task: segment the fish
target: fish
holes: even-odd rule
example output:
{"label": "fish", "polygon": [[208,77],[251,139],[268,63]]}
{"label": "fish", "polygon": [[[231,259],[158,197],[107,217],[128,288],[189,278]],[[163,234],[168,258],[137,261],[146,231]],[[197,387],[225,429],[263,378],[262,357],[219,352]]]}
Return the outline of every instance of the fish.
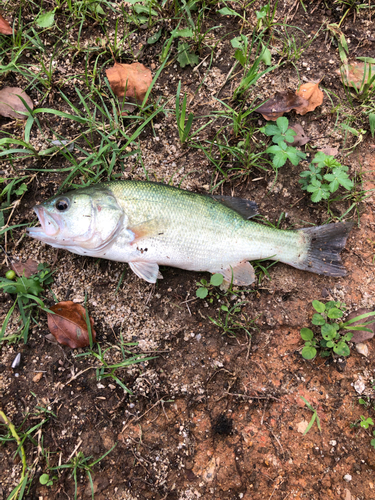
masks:
{"label": "fish", "polygon": [[28,235],[55,248],[64,249],[79,255],[100,258],[127,263],[136,275],[150,283],[155,283],[161,276],[158,266],[169,266],[187,270],[222,275],[225,281],[240,286],[247,286],[255,282],[255,271],[250,261],[267,259],[279,261],[299,269],[323,275],[338,277],[346,275],[346,271],[341,261],[340,253],[353,226],[353,222],[342,222],[293,230],[283,230],[261,224],[250,220],[258,211],[255,203],[245,199],[227,196],[211,196],[184,190],[160,183],[132,180],[121,180],[101,183],[59,194],[34,207],[41,226],[27,228]]}

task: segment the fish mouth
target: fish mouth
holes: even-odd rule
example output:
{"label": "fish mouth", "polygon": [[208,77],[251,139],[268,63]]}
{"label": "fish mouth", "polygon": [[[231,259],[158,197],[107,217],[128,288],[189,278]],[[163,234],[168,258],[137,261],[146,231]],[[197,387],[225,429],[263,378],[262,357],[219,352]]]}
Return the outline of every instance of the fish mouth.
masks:
{"label": "fish mouth", "polygon": [[26,229],[28,235],[36,239],[43,241],[48,241],[51,237],[56,238],[60,230],[58,222],[46,211],[42,205],[38,205],[33,208],[40,222],[40,226],[36,227],[31,227]]}

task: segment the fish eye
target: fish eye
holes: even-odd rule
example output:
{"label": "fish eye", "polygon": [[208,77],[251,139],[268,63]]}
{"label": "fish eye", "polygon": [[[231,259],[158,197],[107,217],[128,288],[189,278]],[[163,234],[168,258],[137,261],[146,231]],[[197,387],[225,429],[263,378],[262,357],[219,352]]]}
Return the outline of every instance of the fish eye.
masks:
{"label": "fish eye", "polygon": [[61,198],[56,201],[55,206],[58,211],[62,212],[68,209],[69,207],[69,201],[65,198]]}

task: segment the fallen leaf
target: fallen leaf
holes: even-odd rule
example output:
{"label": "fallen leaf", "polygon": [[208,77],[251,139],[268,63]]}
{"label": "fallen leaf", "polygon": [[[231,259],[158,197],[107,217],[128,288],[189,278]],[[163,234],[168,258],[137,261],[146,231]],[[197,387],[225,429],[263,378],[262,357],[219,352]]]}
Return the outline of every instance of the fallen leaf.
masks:
{"label": "fallen leaf", "polygon": [[288,90],[276,93],[275,96],[270,99],[256,110],[259,113],[267,120],[275,121],[285,113],[293,109],[300,108],[308,105],[308,102],[303,98],[298,96],[293,92]]}
{"label": "fallen leaf", "polygon": [[[371,330],[371,332],[366,331],[362,330],[352,330],[353,336],[350,341],[354,343],[361,343],[366,340],[370,339],[374,336],[375,332],[375,323],[372,323],[364,327]],[[347,321],[351,320],[361,315],[373,312],[369,309],[362,308],[357,310],[350,313],[346,320]],[[348,326],[358,326],[374,319],[373,315],[369,317],[355,322]]]}
{"label": "fallen leaf", "polygon": [[20,276],[24,276],[28,278],[32,275],[37,273],[38,271],[38,263],[32,259],[28,259],[25,263],[19,261],[17,262],[13,262],[11,265],[13,269],[19,277]]}
{"label": "fallen leaf", "polygon": [[[50,331],[59,343],[71,347],[72,349],[80,347],[85,347],[90,345],[89,334],[86,322],[86,309],[81,305],[68,300],[54,305],[50,308],[55,314],[48,313],[48,326]],[[93,330],[94,324],[93,320],[90,316],[91,331],[93,341],[95,341],[96,335],[94,329]]]}
{"label": "fallen leaf", "polygon": [[30,98],[21,88],[13,87],[4,87],[0,92],[0,115],[7,117],[25,120],[27,119],[27,115],[19,114],[22,112],[26,112],[28,111],[20,98],[21,96],[24,100],[31,109],[33,109],[33,104]]}
{"label": "fallen leaf", "polygon": [[297,123],[298,124],[290,125],[289,128],[295,131],[296,135],[294,136],[294,140],[292,143],[288,143],[288,145],[293,146],[302,146],[306,144],[310,141],[310,137],[307,136],[304,131],[301,125]]}
{"label": "fallen leaf", "polygon": [[343,65],[337,72],[341,77],[344,85],[354,87],[360,89],[366,84],[370,83],[370,87],[374,86],[374,81],[370,82],[375,73],[375,64],[371,64],[367,62],[354,62],[352,63]]}
{"label": "fallen leaf", "polygon": [[317,106],[322,105],[324,95],[319,86],[320,81],[318,82],[309,82],[302,84],[298,90],[296,91],[296,95],[308,101],[308,105],[303,105],[295,109],[297,114],[304,115],[308,112],[315,110]]}
{"label": "fallen leaf", "polygon": [[114,66],[106,71],[107,78],[114,93],[122,102],[126,96],[126,99],[139,104],[143,102],[146,93],[152,82],[152,78],[151,71],[142,64],[140,63],[124,64],[120,64],[116,62]]}
{"label": "fallen leaf", "polygon": [[5,35],[9,35],[13,34],[13,30],[8,21],[5,19],[0,15],[0,33]]}
{"label": "fallen leaf", "polygon": [[331,156],[335,156],[339,153],[338,148],[327,147],[327,148],[320,149],[317,151],[320,151],[324,153],[326,155]]}

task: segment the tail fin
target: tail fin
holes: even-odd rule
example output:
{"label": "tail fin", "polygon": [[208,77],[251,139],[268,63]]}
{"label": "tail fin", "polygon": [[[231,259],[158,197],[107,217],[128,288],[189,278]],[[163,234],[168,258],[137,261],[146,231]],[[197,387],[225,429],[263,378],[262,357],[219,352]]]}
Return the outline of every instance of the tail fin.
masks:
{"label": "tail fin", "polygon": [[314,273],[337,277],[346,275],[346,270],[341,262],[340,252],[344,249],[349,234],[355,222],[346,222],[344,223],[338,223],[321,226],[302,229],[298,230],[305,235],[308,246],[307,255],[305,259],[297,265],[293,264],[296,268],[309,271]]}

